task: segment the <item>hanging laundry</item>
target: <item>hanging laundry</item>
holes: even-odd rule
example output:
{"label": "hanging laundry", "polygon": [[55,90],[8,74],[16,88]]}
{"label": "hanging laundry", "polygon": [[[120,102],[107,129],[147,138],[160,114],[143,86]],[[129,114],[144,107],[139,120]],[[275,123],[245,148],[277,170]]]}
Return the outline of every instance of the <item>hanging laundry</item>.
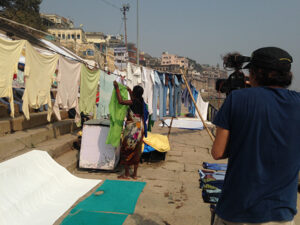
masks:
{"label": "hanging laundry", "polygon": [[95,118],[96,116],[96,97],[98,84],[100,76],[100,70],[94,70],[94,71],[89,69],[84,65],[82,63],[81,68],[80,91],[79,107],[81,113],[82,112],[86,115],[92,113]]}
{"label": "hanging laundry", "polygon": [[142,77],[141,79],[142,73],[141,68],[138,66],[132,65],[133,69],[133,87],[137,85],[143,86],[142,85]]}
{"label": "hanging laundry", "polygon": [[168,74],[168,81],[169,97],[169,116],[174,117],[175,117],[175,113],[176,115],[174,108],[174,92],[175,84],[174,75],[172,74]]}
{"label": "hanging laundry", "polygon": [[[207,119],[208,108],[209,102],[204,102],[201,96],[201,93],[199,92],[196,104],[204,121],[208,120]],[[196,114],[197,118],[201,118],[200,117],[197,111]]]}
{"label": "hanging laundry", "polygon": [[152,107],[153,109],[152,120],[155,121],[157,120],[157,111],[158,97],[159,99],[159,119],[162,120],[163,118],[163,107],[165,99],[164,98],[164,91],[165,75],[156,71],[154,71],[154,77],[153,96],[153,100]]}
{"label": "hanging laundry", "polygon": [[116,71],[112,72],[116,75],[123,76],[121,77],[126,77],[127,74],[126,71],[122,71],[117,69],[114,70]]}
{"label": "hanging laundry", "polygon": [[[190,101],[189,112],[193,117],[195,116],[195,112],[196,112],[194,101],[193,103],[191,96],[189,100]],[[191,86],[191,89],[194,100],[197,102],[198,95],[199,93],[194,86]]]}
{"label": "hanging laundry", "polygon": [[143,103],[143,116],[144,132],[144,136],[147,137],[148,130],[147,126],[147,122],[149,119],[149,115],[148,106],[145,102],[144,100]]}
{"label": "hanging laundry", "polygon": [[150,115],[148,121],[148,125],[147,126],[148,132],[151,132],[154,125],[155,121],[152,120],[152,116],[154,115]]}
{"label": "hanging laundry", "polygon": [[80,115],[78,101],[79,86],[80,82],[81,64],[77,62],[68,60],[61,56],[60,55],[59,62],[57,79],[58,85],[55,103],[53,109],[53,110],[58,120],[61,120],[60,112],[59,109],[61,108],[66,111],[74,107],[76,112],[75,121],[77,124],[80,120]]}
{"label": "hanging laundry", "polygon": [[29,107],[37,109],[44,105],[48,105],[48,113],[47,120],[50,121],[52,112],[52,105],[50,92],[52,80],[52,77],[56,69],[57,63],[59,58],[59,54],[49,55],[43,55],[37,52],[32,46],[29,42],[26,42],[26,63],[24,75],[26,76],[25,91],[23,97],[23,111],[26,119],[30,119],[29,112]]}
{"label": "hanging laundry", "polygon": [[[122,105],[118,102],[116,93],[115,89],[113,89],[111,98],[109,106],[110,118],[110,127],[108,135],[107,134],[106,144],[110,144],[115,147],[119,146],[120,142],[121,135],[123,128],[124,119],[127,113],[128,107],[127,105]],[[118,84],[121,96],[123,100],[128,100],[128,92],[126,86],[122,85],[123,84]]]}
{"label": "hanging laundry", "polygon": [[103,118],[107,118],[109,114],[109,105],[112,94],[113,88],[114,90],[113,81],[117,79],[117,76],[113,74],[108,75],[107,73],[101,70],[100,73],[100,82],[99,91],[100,95],[99,98],[99,102],[97,110],[97,119]]}
{"label": "hanging laundry", "polygon": [[181,75],[175,75],[174,78],[175,85],[174,86],[174,112],[175,116],[180,116],[181,112],[181,103],[182,89],[182,85],[183,81]]}
{"label": "hanging laundry", "polygon": [[0,39],[0,97],[8,97],[9,99],[11,110],[11,116],[14,117],[14,111],[13,96],[12,87],[13,77],[14,73],[17,73],[18,69],[18,61],[21,55],[22,50],[25,44],[25,40],[15,41],[6,40],[1,38]]}
{"label": "hanging laundry", "polygon": [[[184,103],[184,106],[187,107],[188,107],[189,113],[190,116],[193,117],[195,116],[195,106],[189,93],[188,88],[185,88],[185,89],[182,94],[182,103]],[[199,92],[196,89],[191,83],[190,81],[189,83],[190,89],[194,98],[197,104],[197,100]]]}
{"label": "hanging laundry", "polygon": [[153,94],[154,76],[154,71],[150,69],[143,67],[142,76],[142,86],[144,90],[143,97],[145,102],[148,106],[148,110],[150,115],[153,113],[153,109],[152,105],[153,99]]}
{"label": "hanging laundry", "polygon": [[132,65],[129,61],[127,64],[127,74],[126,78],[127,82],[127,86],[131,89],[133,89],[133,76]]}

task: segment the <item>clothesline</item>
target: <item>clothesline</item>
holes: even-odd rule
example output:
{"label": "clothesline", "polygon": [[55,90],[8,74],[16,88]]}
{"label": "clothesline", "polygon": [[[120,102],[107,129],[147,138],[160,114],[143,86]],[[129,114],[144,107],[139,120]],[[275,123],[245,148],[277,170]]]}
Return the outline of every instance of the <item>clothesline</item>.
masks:
{"label": "clothesline", "polygon": [[[44,46],[40,44],[35,44],[53,53],[55,53],[74,61],[82,63],[90,68],[92,67],[92,69],[102,69],[97,66],[92,66],[88,64],[88,63],[84,61],[79,59],[75,59],[66,55],[49,48]],[[0,17],[0,19],[17,25],[24,27],[37,32],[48,35],[52,35],[49,33],[47,33],[33,28],[19,23],[2,17]],[[175,73],[173,72],[156,70],[157,72],[166,73],[170,74],[175,75],[177,74],[182,75],[182,73]],[[144,67],[148,69],[154,70],[153,68],[142,66],[140,66],[134,63],[130,63],[137,67]],[[118,75],[120,74],[115,74],[115,73],[111,71],[103,70],[104,72],[116,75],[120,76]],[[109,56],[113,57],[113,55],[101,52],[99,53],[102,55]]]}

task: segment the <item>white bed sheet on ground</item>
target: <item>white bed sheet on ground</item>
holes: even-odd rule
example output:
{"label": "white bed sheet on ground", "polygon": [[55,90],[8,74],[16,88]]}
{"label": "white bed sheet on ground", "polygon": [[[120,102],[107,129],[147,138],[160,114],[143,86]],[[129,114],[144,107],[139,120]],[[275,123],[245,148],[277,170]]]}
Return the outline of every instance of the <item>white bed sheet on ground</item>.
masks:
{"label": "white bed sheet on ground", "polygon": [[4,162],[0,164],[0,225],[51,225],[77,201],[81,197],[98,184],[101,180],[82,179],[74,176],[63,167],[56,163],[46,151],[33,150],[27,153]]}
{"label": "white bed sheet on ground", "polygon": [[[175,118],[177,119],[173,119],[172,127],[186,129],[198,130],[202,130],[203,129],[203,125],[202,121],[198,119],[188,118]],[[167,125],[170,126],[171,120],[172,119],[168,119],[164,120]],[[160,126],[163,126],[163,124],[160,124]]]}

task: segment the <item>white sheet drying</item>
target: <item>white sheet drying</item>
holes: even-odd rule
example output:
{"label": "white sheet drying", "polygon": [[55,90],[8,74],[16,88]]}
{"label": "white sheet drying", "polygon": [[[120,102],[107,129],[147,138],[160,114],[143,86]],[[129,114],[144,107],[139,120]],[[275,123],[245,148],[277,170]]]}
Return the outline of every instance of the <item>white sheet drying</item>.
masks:
{"label": "white sheet drying", "polygon": [[[203,122],[202,124],[201,120],[195,119],[177,118],[178,119],[173,119],[172,127],[186,129],[198,130],[202,130],[203,128]],[[172,119],[168,119],[164,120],[167,125],[170,126],[171,120]],[[159,125],[162,126],[162,124]]]}
{"label": "white sheet drying", "polygon": [[0,225],[51,225],[79,199],[102,180],[94,180],[78,178],[69,173],[66,169],[55,162],[45,151],[34,150],[27,153],[4,162],[0,164]]}
{"label": "white sheet drying", "polygon": [[[199,93],[196,104],[197,104],[197,106],[204,121],[208,120],[207,119],[207,115],[208,111],[209,102],[204,102],[203,98],[202,100],[201,92],[199,92]],[[199,120],[200,118],[200,117],[196,109],[196,116]]]}

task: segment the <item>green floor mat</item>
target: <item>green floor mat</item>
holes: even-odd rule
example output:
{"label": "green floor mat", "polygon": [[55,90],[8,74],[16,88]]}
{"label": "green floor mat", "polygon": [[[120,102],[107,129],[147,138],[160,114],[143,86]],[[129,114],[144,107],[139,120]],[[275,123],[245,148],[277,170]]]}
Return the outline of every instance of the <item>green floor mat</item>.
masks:
{"label": "green floor mat", "polygon": [[[73,214],[80,211],[84,211],[93,212],[97,211],[106,212],[114,212],[130,214],[134,213],[136,203],[138,198],[144,187],[146,183],[144,182],[123,181],[117,180],[106,180],[93,194],[86,199],[79,203],[71,212]],[[103,191],[103,194],[99,195],[94,194],[100,191]]]}
{"label": "green floor mat", "polygon": [[68,215],[61,224],[62,225],[122,225],[127,217],[127,215],[123,214],[113,214],[109,213],[91,212],[81,211],[79,212],[71,215],[71,214]]}

